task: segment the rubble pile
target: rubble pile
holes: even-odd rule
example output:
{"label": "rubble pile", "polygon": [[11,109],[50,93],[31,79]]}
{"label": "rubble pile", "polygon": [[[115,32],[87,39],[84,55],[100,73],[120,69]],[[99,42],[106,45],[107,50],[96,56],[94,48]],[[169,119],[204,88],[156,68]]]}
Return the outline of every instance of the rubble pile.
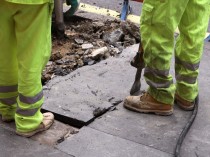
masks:
{"label": "rubble pile", "polygon": [[42,79],[43,85],[53,77],[57,75],[62,76],[66,75],[78,68],[87,65],[92,65],[100,61],[112,56],[117,56],[126,47],[135,44],[139,42],[139,28],[135,24],[128,22],[122,22],[118,20],[97,21],[93,21],[89,19],[83,19],[79,17],[74,17],[76,18],[66,21],[66,26],[65,39],[57,39],[55,35],[53,35],[53,42],[52,53],[50,59],[43,72]]}

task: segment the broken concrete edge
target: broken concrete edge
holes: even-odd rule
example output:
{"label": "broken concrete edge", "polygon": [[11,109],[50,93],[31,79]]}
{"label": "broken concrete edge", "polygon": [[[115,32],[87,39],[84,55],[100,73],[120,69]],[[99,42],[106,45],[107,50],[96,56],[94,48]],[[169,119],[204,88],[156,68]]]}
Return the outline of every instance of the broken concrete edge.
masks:
{"label": "broken concrete edge", "polygon": [[57,120],[64,123],[80,129],[80,128],[86,124],[87,123],[85,123],[82,121],[68,117],[65,116],[48,110],[42,108],[41,111],[42,113],[49,112],[53,113],[55,117],[55,120]]}
{"label": "broken concrete edge", "polygon": [[114,103],[111,104],[113,105],[106,109],[105,108],[99,111],[95,111],[97,112],[93,113],[94,115],[94,117],[88,121],[86,122],[85,122],[72,118],[56,113],[42,108],[41,110],[43,113],[48,112],[52,112],[54,114],[55,118],[55,120],[56,120],[69,125],[79,129],[83,127],[84,126],[86,126],[93,122],[94,120],[100,117],[106,113],[110,111],[111,111],[115,110],[116,106],[122,102],[122,100],[120,101],[118,101]]}

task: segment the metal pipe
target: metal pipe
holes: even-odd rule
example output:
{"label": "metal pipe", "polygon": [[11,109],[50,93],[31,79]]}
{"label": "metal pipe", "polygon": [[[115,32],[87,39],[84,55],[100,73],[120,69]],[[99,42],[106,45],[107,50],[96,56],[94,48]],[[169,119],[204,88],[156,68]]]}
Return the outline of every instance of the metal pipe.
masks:
{"label": "metal pipe", "polygon": [[54,0],[54,4],[55,18],[56,32],[58,33],[56,33],[59,38],[60,38],[64,37],[65,27],[64,23],[63,8],[63,0]]}

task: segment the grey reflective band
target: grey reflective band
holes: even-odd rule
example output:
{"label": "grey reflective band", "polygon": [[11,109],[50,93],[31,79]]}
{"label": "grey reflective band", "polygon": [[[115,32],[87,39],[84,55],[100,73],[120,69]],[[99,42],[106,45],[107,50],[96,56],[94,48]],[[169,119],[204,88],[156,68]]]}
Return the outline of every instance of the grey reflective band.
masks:
{"label": "grey reflective band", "polygon": [[11,86],[0,86],[0,93],[6,93],[13,92],[17,92],[18,86],[19,85],[15,85]]}
{"label": "grey reflective band", "polygon": [[155,77],[159,76],[160,77],[167,77],[169,74],[169,70],[162,70],[154,69],[147,67],[145,67],[144,75],[146,76],[153,75]]}
{"label": "grey reflective band", "polygon": [[197,79],[197,77],[192,77],[181,75],[177,74],[179,75],[176,75],[176,79],[177,81],[181,81],[185,82],[189,84],[195,84]]}
{"label": "grey reflective band", "polygon": [[147,84],[152,87],[157,88],[169,88],[172,83],[173,85],[173,81],[172,80],[170,81],[156,83],[150,80],[146,80]]}
{"label": "grey reflective band", "polygon": [[183,66],[187,69],[193,71],[195,71],[199,68],[200,62],[199,62],[195,64],[190,63],[183,61],[182,62],[179,58],[175,57],[175,63]]}
{"label": "grey reflective band", "polygon": [[4,98],[0,99],[0,102],[6,105],[12,105],[16,103],[16,101],[17,97],[12,97],[10,98]]}
{"label": "grey reflective band", "polygon": [[147,82],[149,86],[156,88],[169,88],[172,83],[173,85],[173,80],[162,82],[153,82],[153,81],[149,79],[150,76],[155,77],[162,77],[167,78],[169,74],[169,70],[162,70],[154,69],[147,67],[145,67],[144,75],[145,77],[149,78],[145,81]]}
{"label": "grey reflective band", "polygon": [[29,104],[33,104],[37,102],[43,98],[43,91],[41,91],[41,92],[34,96],[35,97],[30,97],[24,96],[21,94],[19,94],[19,100],[24,103]]}
{"label": "grey reflective band", "polygon": [[38,110],[40,108],[28,109],[23,109],[19,108],[19,107],[18,105],[16,112],[16,113],[21,115],[24,116],[31,116],[35,115],[35,114]]}

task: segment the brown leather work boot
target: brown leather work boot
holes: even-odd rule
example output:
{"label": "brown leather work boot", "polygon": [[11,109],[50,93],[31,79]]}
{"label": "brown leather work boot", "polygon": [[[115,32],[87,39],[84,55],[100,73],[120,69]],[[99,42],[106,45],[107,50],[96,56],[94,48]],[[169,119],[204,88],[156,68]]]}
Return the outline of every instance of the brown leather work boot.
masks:
{"label": "brown leather work boot", "polygon": [[182,109],[186,111],[192,111],[194,108],[195,104],[196,103],[185,100],[182,98],[177,94],[175,94],[175,101],[178,106]]}
{"label": "brown leather work boot", "polygon": [[171,115],[173,112],[173,106],[168,104],[166,104],[159,102],[153,98],[150,94],[146,93],[143,94],[139,96],[130,96],[126,97],[126,98],[124,102],[124,107],[130,110],[131,110],[143,113],[154,113],[158,115],[162,115],[166,116],[167,115]]}
{"label": "brown leather work boot", "polygon": [[38,128],[37,128],[34,130],[30,132],[22,132],[16,131],[16,134],[24,137],[30,137],[36,134],[37,133],[44,131],[50,128],[52,125],[54,121],[54,115],[52,113],[48,112],[44,113],[43,114],[43,119],[41,123]]}

